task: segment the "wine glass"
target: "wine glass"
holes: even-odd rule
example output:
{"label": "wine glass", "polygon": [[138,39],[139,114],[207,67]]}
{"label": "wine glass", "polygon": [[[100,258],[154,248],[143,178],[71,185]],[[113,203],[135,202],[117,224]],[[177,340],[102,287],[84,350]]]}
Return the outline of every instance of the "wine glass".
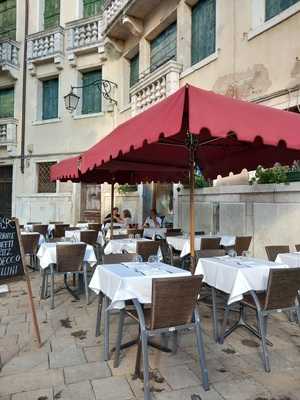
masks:
{"label": "wine glass", "polygon": [[158,263],[159,261],[159,257],[156,255],[150,255],[148,259],[148,263]]}
{"label": "wine glass", "polygon": [[234,249],[230,249],[228,252],[228,255],[231,257],[237,257],[237,253]]}
{"label": "wine glass", "polygon": [[244,257],[250,257],[250,252],[245,250],[241,252],[243,253],[241,254],[243,258]]}
{"label": "wine glass", "polygon": [[143,262],[143,259],[141,255],[137,254],[134,258],[134,260],[132,261],[137,262]]}
{"label": "wine glass", "polygon": [[129,239],[134,239],[134,234],[130,234],[128,235]]}
{"label": "wine glass", "polygon": [[141,236],[138,232],[136,235],[135,233],[135,238],[138,239],[142,238],[141,237]]}

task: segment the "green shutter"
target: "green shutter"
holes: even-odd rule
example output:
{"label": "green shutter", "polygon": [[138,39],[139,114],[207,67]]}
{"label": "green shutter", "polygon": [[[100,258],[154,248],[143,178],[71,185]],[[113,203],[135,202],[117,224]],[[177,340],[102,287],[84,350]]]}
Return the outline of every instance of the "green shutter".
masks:
{"label": "green shutter", "polygon": [[139,53],[137,53],[130,61],[130,87],[131,87],[136,83],[138,82],[139,78]]}
{"label": "green shutter", "polygon": [[3,0],[1,1],[0,2],[0,37],[10,38],[15,40],[16,38],[16,0]]}
{"label": "green shutter", "polygon": [[102,102],[101,89],[101,85],[94,85],[93,83],[102,79],[102,74],[101,70],[97,70],[88,72],[82,74],[82,83],[83,87],[82,94],[82,114],[86,114],[97,113],[101,112],[102,106]]}
{"label": "green shutter", "polygon": [[216,0],[202,0],[192,9],[192,65],[198,62],[207,57],[215,52],[216,42]]}
{"label": "green shutter", "polygon": [[272,18],[277,15],[281,12],[298,2],[300,1],[298,0],[266,0],[265,7],[266,7],[265,12],[265,19],[266,21]]}
{"label": "green shutter", "polygon": [[54,78],[56,79],[52,79],[44,81],[43,82],[43,102],[42,119],[44,120],[53,119],[58,117],[58,78]]}
{"label": "green shutter", "polygon": [[14,88],[8,88],[6,89],[1,89],[0,92],[0,118],[7,118],[14,117]]}
{"label": "green shutter", "polygon": [[44,15],[44,29],[47,29],[59,26],[60,22],[60,0],[45,0]]}
{"label": "green shutter", "polygon": [[83,0],[83,15],[85,18],[99,14],[102,10],[103,6],[103,0]]}
{"label": "green shutter", "polygon": [[176,60],[177,50],[177,24],[173,23],[165,30],[153,40],[151,41],[150,48],[150,68],[151,72],[168,61],[172,59]]}

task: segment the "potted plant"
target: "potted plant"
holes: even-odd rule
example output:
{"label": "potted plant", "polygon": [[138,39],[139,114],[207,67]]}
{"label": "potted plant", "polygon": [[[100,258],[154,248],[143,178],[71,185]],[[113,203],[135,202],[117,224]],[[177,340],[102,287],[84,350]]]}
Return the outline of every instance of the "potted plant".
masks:
{"label": "potted plant", "polygon": [[262,166],[258,166],[256,170],[255,177],[251,178],[250,184],[255,184],[253,183],[262,184],[272,184],[287,183],[288,181],[288,175],[289,167],[283,166],[279,164],[275,164],[274,167],[270,168],[263,168]]}
{"label": "potted plant", "polygon": [[137,185],[132,185],[124,184],[126,185],[122,185],[118,186],[118,193],[120,194],[124,194],[129,193],[136,192],[138,189]]}
{"label": "potted plant", "polygon": [[287,173],[287,176],[288,182],[293,182],[300,181],[300,162],[299,160],[295,160],[292,165],[289,169]]}

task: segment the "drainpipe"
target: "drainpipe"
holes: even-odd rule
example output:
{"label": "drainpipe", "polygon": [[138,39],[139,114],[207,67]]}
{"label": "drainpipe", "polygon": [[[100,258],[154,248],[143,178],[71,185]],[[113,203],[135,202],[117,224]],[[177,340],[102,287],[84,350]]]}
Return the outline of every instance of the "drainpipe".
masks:
{"label": "drainpipe", "polygon": [[28,13],[29,9],[28,0],[25,0],[25,20],[24,43],[23,63],[22,86],[22,113],[21,117],[22,121],[21,128],[21,165],[20,169],[22,174],[24,174],[25,160],[25,131],[26,123],[25,119],[26,111],[26,103],[27,81],[27,48],[28,26]]}

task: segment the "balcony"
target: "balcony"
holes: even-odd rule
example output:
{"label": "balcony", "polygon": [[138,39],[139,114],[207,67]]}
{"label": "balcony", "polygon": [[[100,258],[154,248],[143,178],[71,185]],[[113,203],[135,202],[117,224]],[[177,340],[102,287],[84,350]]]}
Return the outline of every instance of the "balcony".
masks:
{"label": "balcony", "polygon": [[127,40],[131,35],[139,37],[143,34],[143,21],[148,14],[160,4],[160,0],[153,0],[149,1],[141,0],[106,0],[104,8],[104,26],[105,34],[111,38],[119,40]]}
{"label": "balcony", "polygon": [[58,70],[62,70],[64,51],[64,31],[62,27],[57,27],[50,30],[44,31],[29,35],[28,40],[28,50],[27,54],[28,60],[28,69],[33,77],[36,73],[36,66],[40,64],[46,63],[53,62]]}
{"label": "balcony", "polygon": [[140,80],[131,88],[130,93],[132,109],[132,115],[135,115],[143,111],[149,107],[162,100],[177,90],[179,87],[180,74],[183,66],[172,60],[166,63],[153,72],[140,74]]}
{"label": "balcony", "polygon": [[13,118],[6,118],[4,119],[0,119],[0,148],[5,147],[6,147],[8,153],[12,156],[16,155],[17,141],[17,120]]}
{"label": "balcony", "polygon": [[13,79],[17,79],[20,66],[19,63],[19,53],[20,45],[16,41],[9,39],[0,39],[0,70],[5,71],[6,71],[10,74]]}
{"label": "balcony", "polygon": [[66,25],[67,37],[67,43],[68,60],[72,66],[76,66],[76,59],[80,54],[91,53],[95,52],[100,54],[101,59],[105,59],[104,52],[104,48],[103,31],[104,27],[103,20],[102,16],[94,16],[90,18],[86,18],[70,22]]}

